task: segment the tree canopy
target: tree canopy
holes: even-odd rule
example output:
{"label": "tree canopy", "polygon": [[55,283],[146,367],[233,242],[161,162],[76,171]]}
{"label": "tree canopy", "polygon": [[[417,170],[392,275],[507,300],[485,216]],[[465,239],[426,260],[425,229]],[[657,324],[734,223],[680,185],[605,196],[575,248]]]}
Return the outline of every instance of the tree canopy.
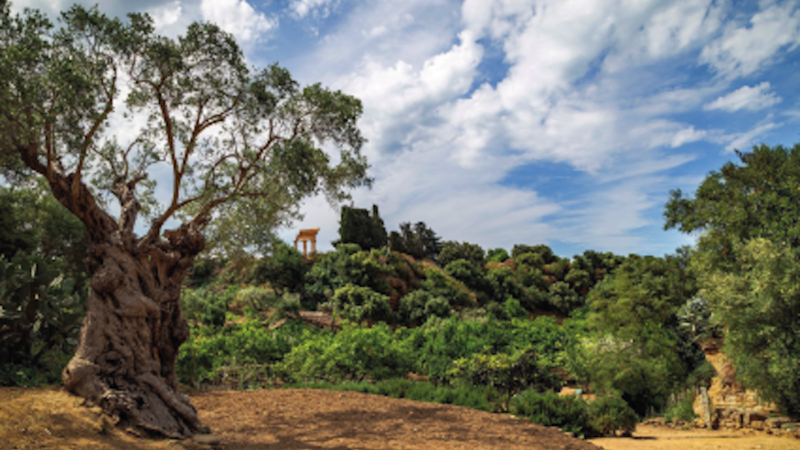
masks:
{"label": "tree canopy", "polygon": [[[132,229],[140,213],[152,220],[140,244],[154,243],[170,219],[183,219],[188,226],[204,229],[219,242],[229,239],[244,245],[263,243],[272,227],[298,216],[298,200],[323,190],[332,202],[349,198],[346,189],[369,183],[365,158],[359,153],[364,140],[355,124],[362,111],[360,100],[317,84],[301,88],[285,69],[275,64],[263,70],[249,69],[233,37],[212,23],[193,23],[181,38],[171,39],[155,34],[152,19],[145,14],[130,14],[127,22],[106,17],[97,10],[75,6],[63,14],[58,29],[37,10],[13,17],[5,4],[0,19],[0,74],[4,81],[0,86],[0,155],[14,155],[49,181],[58,197],[78,198],[86,189],[104,211],[113,211],[109,200],[117,198],[120,212],[115,227],[110,214],[75,211],[82,220],[96,220],[115,228]],[[320,145],[329,141],[341,150],[341,161],[334,166]],[[154,194],[158,183],[167,184],[165,202]],[[156,178],[154,172],[167,174]]]}
{"label": "tree canopy", "polygon": [[[208,240],[226,252],[243,247],[262,247],[271,241],[273,227],[297,217],[301,199],[321,192],[333,203],[349,198],[348,189],[370,184],[365,157],[360,153],[364,140],[356,124],[363,110],[359,99],[315,84],[301,88],[286,69],[274,64],[264,69],[249,68],[234,38],[212,23],[194,23],[177,40],[156,34],[153,20],[146,14],[129,14],[126,21],[102,15],[97,8],[74,6],[62,14],[57,28],[40,12],[28,9],[21,15],[12,15],[6,1],[0,7],[0,157],[5,173],[16,173],[23,166],[44,178],[55,199],[83,223],[87,233],[86,268],[92,283],[78,349],[62,375],[66,389],[146,432],[181,438],[202,430],[195,408],[177,389],[175,357],[190,333],[180,307],[181,282]],[[336,165],[324,148],[339,152]],[[145,226],[136,226],[140,215],[150,220]]]}

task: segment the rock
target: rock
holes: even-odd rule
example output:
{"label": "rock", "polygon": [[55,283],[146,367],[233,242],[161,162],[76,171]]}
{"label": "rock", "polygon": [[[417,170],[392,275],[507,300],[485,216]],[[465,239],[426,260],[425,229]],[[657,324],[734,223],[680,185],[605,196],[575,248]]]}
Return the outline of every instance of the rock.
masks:
{"label": "rock", "polygon": [[772,417],[774,418],[770,418],[766,419],[765,424],[770,428],[779,428],[785,423],[790,423],[791,419],[787,417]]}
{"label": "rock", "polygon": [[758,430],[763,430],[764,428],[764,421],[760,420],[752,420],[750,424],[751,428]]}

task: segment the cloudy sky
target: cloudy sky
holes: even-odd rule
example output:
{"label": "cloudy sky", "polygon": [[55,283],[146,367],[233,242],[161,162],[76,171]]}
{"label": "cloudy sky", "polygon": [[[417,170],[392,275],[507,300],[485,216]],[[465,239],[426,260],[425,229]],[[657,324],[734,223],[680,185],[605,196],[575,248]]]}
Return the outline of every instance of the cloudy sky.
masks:
{"label": "cloudy sky", "polygon": [[[101,0],[99,9],[114,16],[134,10],[151,13],[161,33],[177,37],[192,20],[212,21],[236,35],[251,63],[261,66],[278,61],[303,83],[319,82],[361,98],[365,111],[360,126],[369,141],[365,148],[375,182],[373,188],[354,191],[354,206],[378,205],[388,230],[397,230],[399,223],[423,221],[445,239],[476,243],[485,248],[511,248],[515,243],[548,244],[563,257],[587,250],[662,255],[693,241],[691,237],[663,229],[663,208],[671,189],[693,192],[708,172],[735,158],[734,149],[747,150],[754,144],[788,145],[800,142],[800,66],[800,5],[797,1],[627,0],[300,0],[278,1],[242,0]],[[279,234],[290,243],[300,228],[320,227],[319,250],[328,250],[338,231],[338,213],[321,198],[310,198],[303,207],[305,219]],[[72,0],[16,0],[14,7],[34,6],[52,13],[68,8]]]}

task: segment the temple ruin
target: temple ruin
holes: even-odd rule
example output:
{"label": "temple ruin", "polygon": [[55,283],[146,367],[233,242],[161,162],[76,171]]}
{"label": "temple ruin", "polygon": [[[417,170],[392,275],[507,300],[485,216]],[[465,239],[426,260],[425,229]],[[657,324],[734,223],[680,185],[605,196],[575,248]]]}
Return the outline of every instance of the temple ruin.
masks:
{"label": "temple ruin", "polygon": [[319,228],[312,228],[310,229],[300,230],[297,237],[294,242],[294,248],[297,249],[298,241],[302,241],[303,245],[303,256],[308,258],[307,246],[307,242],[311,241],[311,255],[316,254],[316,238]]}

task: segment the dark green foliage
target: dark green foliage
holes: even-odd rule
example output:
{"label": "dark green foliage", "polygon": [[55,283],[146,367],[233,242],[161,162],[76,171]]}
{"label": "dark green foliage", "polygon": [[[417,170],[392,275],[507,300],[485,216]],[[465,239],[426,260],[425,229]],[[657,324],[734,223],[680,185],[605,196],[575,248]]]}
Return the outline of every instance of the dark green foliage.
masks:
{"label": "dark green foliage", "polygon": [[47,362],[63,362],[63,356],[73,351],[76,345],[86,301],[86,292],[54,269],[43,258],[19,255],[9,260],[0,257],[0,361],[4,361],[0,373],[0,384],[19,384],[26,385],[58,381],[59,377],[53,378],[53,369]]}
{"label": "dark green foliage", "polygon": [[621,398],[614,396],[605,396],[597,399],[588,405],[588,414],[590,418],[590,426],[593,431],[603,436],[613,436],[619,433],[623,435],[629,435],[634,431],[638,418],[633,409]]}
{"label": "dark green foliage", "polygon": [[187,278],[186,279],[189,285],[194,288],[199,288],[211,282],[217,270],[217,260],[204,258],[202,259],[196,259],[187,274]]}
{"label": "dark green foliage", "polygon": [[29,181],[20,188],[0,187],[0,254],[10,259],[18,252],[28,255],[37,255],[50,261],[49,266],[63,273],[78,285],[84,285],[88,277],[84,263],[88,243],[86,229],[80,221],[53,198],[42,184]]}
{"label": "dark green foliage", "polygon": [[501,263],[505,261],[510,257],[508,253],[505,249],[501,248],[494,248],[496,249],[491,249],[487,252],[486,261],[489,262],[494,262]]}
{"label": "dark green foliage", "polygon": [[472,293],[459,281],[446,275],[439,270],[432,268],[425,268],[424,271],[425,280],[421,281],[420,288],[430,292],[433,296],[444,298],[452,307],[468,307],[475,306],[476,300]]}
{"label": "dark green foliage", "polygon": [[518,300],[512,297],[510,298],[504,303],[503,308],[506,314],[510,318],[516,318],[523,319],[528,317],[528,311],[524,308],[523,308]]}
{"label": "dark green foliage", "polygon": [[394,315],[390,307],[388,296],[378,293],[367,287],[348,284],[335,291],[330,302],[320,305],[321,308],[331,310],[334,314],[350,320],[359,321],[366,320],[373,321],[381,321],[392,322]]}
{"label": "dark green foliage", "polygon": [[582,306],[583,304],[583,298],[576,293],[568,282],[558,281],[551,284],[548,289],[550,296],[550,304],[555,310],[565,315],[569,315],[570,312]]}
{"label": "dark green foliage", "polygon": [[459,259],[467,260],[477,267],[483,269],[485,262],[484,250],[478,245],[465,242],[461,243],[453,241],[448,241],[443,244],[437,262],[440,267],[445,267],[452,262]]}
{"label": "dark green foliage", "polygon": [[444,267],[444,271],[450,276],[459,281],[476,293],[479,304],[485,304],[494,297],[494,290],[491,283],[482,270],[471,262],[465,259],[458,259],[451,262]]}
{"label": "dark green foliage", "polygon": [[571,432],[578,436],[591,435],[589,427],[589,417],[586,403],[578,397],[572,396],[562,397],[553,392],[540,393],[531,389],[521,392],[512,398],[510,404],[510,411],[515,415],[527,418],[532,422],[545,426],[551,426],[558,427],[567,432]]}
{"label": "dark green foliage", "polygon": [[529,295],[523,286],[519,282],[513,270],[506,267],[491,269],[487,272],[486,278],[492,287],[493,296],[494,302],[503,303],[510,297],[518,299],[524,307],[528,308],[532,307]]}
{"label": "dark green foliage", "polygon": [[343,206],[341,210],[341,215],[339,233],[340,237],[338,242],[341,243],[357,244],[362,250],[369,250],[386,246],[388,242],[388,238],[383,221],[380,217],[377,206],[373,204],[372,215],[365,209],[354,208]]}
{"label": "dark green foliage", "polygon": [[311,309],[315,308],[317,304],[327,302],[331,300],[336,289],[340,288],[348,284],[376,288],[380,280],[375,273],[370,273],[370,268],[374,270],[375,266],[364,267],[362,257],[361,261],[353,256],[362,251],[357,244],[342,244],[336,246],[336,251],[319,256],[315,264],[307,273],[305,277],[305,288],[306,296],[304,300],[304,307]]}
{"label": "dark green foliage", "polygon": [[737,380],[747,387],[756,389],[763,398],[773,401],[787,414],[793,417],[800,417],[800,328],[797,321],[800,316],[800,267],[795,250],[781,244],[758,238],[743,244],[734,240],[732,250],[738,256],[726,270],[715,269],[715,255],[701,253],[693,262],[693,267],[704,274],[702,295],[713,306],[714,322],[722,327],[725,337],[725,352],[735,366]]}
{"label": "dark green foliage", "polygon": [[515,245],[512,250],[512,258],[516,259],[523,254],[536,254],[540,256],[543,264],[551,264],[558,261],[559,259],[548,246],[544,245],[529,246],[527,245]]}
{"label": "dark green foliage", "polygon": [[398,314],[402,322],[412,325],[418,325],[425,322],[430,316],[445,317],[450,316],[450,305],[447,299],[440,297],[436,297],[426,290],[420,289],[412,292],[401,299]]}
{"label": "dark green foliage", "polygon": [[442,247],[441,240],[432,229],[428,228],[424,222],[418,222],[412,227],[410,223],[400,223],[400,233],[393,231],[390,235],[390,248],[394,251],[407,254],[418,260],[427,259],[432,261],[436,261]]}
{"label": "dark green foliage", "polygon": [[638,414],[643,415],[651,408],[662,409],[671,393],[681,385],[681,381],[703,360],[695,344],[684,345],[684,336],[679,332],[677,314],[680,308],[697,293],[694,277],[684,269],[684,262],[680,257],[670,256],[663,258],[632,256],[611,275],[598,284],[590,294],[591,314],[589,320],[598,333],[591,355],[592,377],[598,388],[621,393],[623,397]]}
{"label": "dark green foliage", "polygon": [[282,292],[286,290],[293,292],[297,292],[302,289],[308,269],[300,252],[282,241],[278,240],[273,242],[271,255],[263,258],[254,264],[252,271],[252,275],[254,282],[258,284],[267,283],[277,291]]}
{"label": "dark green foliage", "polygon": [[770,147],[766,145],[754,146],[752,152],[737,152],[742,164],[726,163],[719,172],[711,172],[701,184],[693,198],[683,196],[680,190],[673,191],[665,210],[665,229],[677,228],[686,234],[700,230],[705,231],[698,243],[698,249],[716,257],[717,264],[724,264],[735,256],[732,252],[732,240],[744,241],[755,238],[764,238],[774,242],[780,242],[794,249],[800,248],[800,189],[800,143],[790,149],[780,146]]}
{"label": "dark green foliage", "polygon": [[503,409],[507,411],[509,399],[521,390],[529,388],[540,390],[560,387],[560,383],[539,363],[539,358],[535,351],[532,347],[527,347],[512,354],[500,353],[492,354],[485,350],[467,357],[453,361],[453,367],[447,374],[467,385],[482,386],[490,386],[497,390],[502,402]]}
{"label": "dark green foliage", "polygon": [[226,322],[226,313],[229,307],[234,300],[236,295],[236,288],[232,286],[222,292],[218,292],[208,289],[201,289],[197,290],[185,289],[181,295],[181,307],[183,314],[186,319],[195,323],[199,323],[211,327],[221,327]]}

